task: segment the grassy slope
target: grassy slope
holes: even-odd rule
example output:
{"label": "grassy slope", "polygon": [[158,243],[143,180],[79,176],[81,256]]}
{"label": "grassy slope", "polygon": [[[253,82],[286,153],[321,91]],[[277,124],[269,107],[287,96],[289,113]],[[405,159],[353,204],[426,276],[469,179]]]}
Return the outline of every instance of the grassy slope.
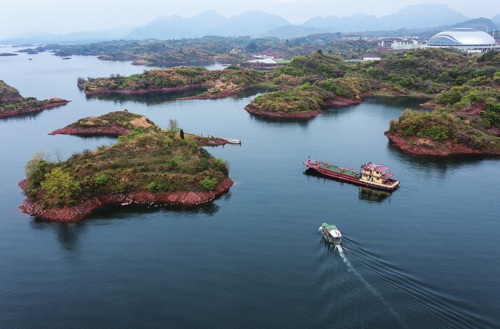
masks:
{"label": "grassy slope", "polygon": [[109,126],[113,124],[129,129],[133,129],[141,126],[145,128],[152,127],[156,127],[156,125],[150,120],[146,118],[141,115],[129,112],[126,110],[120,111],[111,112],[107,114],[97,117],[88,117],[80,119],[73,123],[67,126],[69,127],[78,128],[86,128],[100,126],[104,127]]}

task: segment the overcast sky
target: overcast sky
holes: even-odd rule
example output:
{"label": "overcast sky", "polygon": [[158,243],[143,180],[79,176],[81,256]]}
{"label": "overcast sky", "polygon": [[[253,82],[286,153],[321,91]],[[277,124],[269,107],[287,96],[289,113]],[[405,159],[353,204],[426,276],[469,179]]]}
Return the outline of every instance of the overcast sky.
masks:
{"label": "overcast sky", "polygon": [[259,9],[266,12],[280,15],[295,24],[300,24],[315,16],[324,16],[333,15],[342,17],[361,12],[374,15],[378,17],[396,12],[404,7],[412,4],[437,3],[445,4],[471,18],[484,17],[490,18],[500,13],[500,0],[354,0],[211,0],[78,0],[2,0],[0,7],[0,38],[13,37],[27,31],[35,31],[59,34],[82,31],[92,31],[126,25],[138,26],[143,25],[159,16],[179,15],[183,17],[192,17],[205,10],[214,9],[226,17],[239,14],[245,11]]}

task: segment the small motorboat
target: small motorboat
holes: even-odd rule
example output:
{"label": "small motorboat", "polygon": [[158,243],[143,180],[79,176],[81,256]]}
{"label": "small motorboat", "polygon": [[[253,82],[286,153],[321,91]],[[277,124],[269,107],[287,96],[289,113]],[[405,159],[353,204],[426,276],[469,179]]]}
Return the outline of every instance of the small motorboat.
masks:
{"label": "small motorboat", "polygon": [[241,144],[241,139],[237,140],[239,139],[228,139],[228,143],[233,144]]}
{"label": "small motorboat", "polygon": [[319,229],[323,236],[326,241],[334,245],[341,245],[342,243],[341,239],[342,235],[340,231],[338,229],[334,224],[331,224],[323,223]]}

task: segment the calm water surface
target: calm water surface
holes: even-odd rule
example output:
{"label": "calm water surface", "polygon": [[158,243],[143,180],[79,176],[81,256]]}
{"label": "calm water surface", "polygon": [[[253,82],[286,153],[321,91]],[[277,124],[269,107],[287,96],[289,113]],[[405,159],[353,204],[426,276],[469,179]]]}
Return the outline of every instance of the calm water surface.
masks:
{"label": "calm water surface", "polygon": [[[461,157],[445,159],[411,156],[392,147],[382,133],[406,107],[417,108],[420,100],[372,98],[357,106],[330,108],[314,119],[278,121],[254,117],[242,109],[256,93],[220,100],[178,101],[179,95],[87,98],[75,85],[78,77],[141,73],[144,67],[77,56],[68,61],[46,54],[0,57],[0,79],[19,89],[22,95],[40,98],[59,97],[72,100],[68,105],[28,116],[0,120],[0,235],[0,328],[134,328],[153,327],[254,328],[273,327],[308,328],[340,327],[351,328],[493,328],[499,325],[500,273],[498,240],[500,204],[499,158]],[[230,177],[236,182],[231,191],[213,203],[194,208],[116,208],[99,211],[81,223],[63,224],[40,222],[18,211],[24,197],[16,184],[24,177],[24,165],[38,150],[68,158],[72,153],[114,143],[114,139],[46,135],[84,116],[97,115],[124,109],[145,115],[164,128],[173,117],[186,132],[242,139],[243,145],[209,148],[209,152],[230,162]],[[309,157],[351,168],[369,160],[389,165],[401,182],[401,188],[391,195],[311,175],[301,163]],[[335,223],[344,234],[345,258],[326,247],[316,231],[322,222]]]}

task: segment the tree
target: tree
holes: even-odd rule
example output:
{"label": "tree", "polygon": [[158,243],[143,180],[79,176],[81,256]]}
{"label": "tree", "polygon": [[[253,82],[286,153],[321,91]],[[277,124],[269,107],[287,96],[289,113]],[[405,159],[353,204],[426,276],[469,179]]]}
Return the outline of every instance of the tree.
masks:
{"label": "tree", "polygon": [[30,159],[27,163],[25,167],[25,173],[27,178],[30,178],[31,174],[39,167],[42,162],[48,163],[50,159],[50,154],[43,152],[39,151],[35,153],[34,157]]}
{"label": "tree", "polygon": [[180,137],[183,141],[184,139],[185,135],[184,137],[184,133],[183,129],[180,129]]}
{"label": "tree", "polygon": [[175,133],[178,132],[180,128],[179,129],[178,123],[176,119],[169,119],[169,124],[168,129],[171,133]]}
{"label": "tree", "polygon": [[41,187],[45,194],[49,200],[49,204],[53,206],[56,205],[62,205],[70,203],[79,196],[81,190],[80,186],[78,182],[74,181],[72,177],[60,167],[56,167],[49,172],[45,174],[45,180],[41,182]]}

